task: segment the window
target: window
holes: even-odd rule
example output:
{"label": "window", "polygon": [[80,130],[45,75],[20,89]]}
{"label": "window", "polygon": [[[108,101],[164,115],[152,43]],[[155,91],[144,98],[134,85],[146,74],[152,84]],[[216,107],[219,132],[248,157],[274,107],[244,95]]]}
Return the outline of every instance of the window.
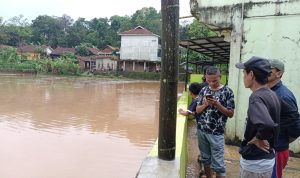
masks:
{"label": "window", "polygon": [[158,49],[157,53],[157,57],[161,57],[161,49]]}

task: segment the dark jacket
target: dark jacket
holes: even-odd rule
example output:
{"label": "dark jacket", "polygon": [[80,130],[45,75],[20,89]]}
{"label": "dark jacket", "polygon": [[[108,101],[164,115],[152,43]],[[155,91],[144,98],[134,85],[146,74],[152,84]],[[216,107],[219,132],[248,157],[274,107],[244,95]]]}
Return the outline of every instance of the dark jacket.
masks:
{"label": "dark jacket", "polygon": [[283,85],[281,81],[274,86],[270,89],[272,90],[276,93],[280,100],[281,104],[280,128],[280,131],[277,143],[275,146],[275,150],[277,151],[281,151],[285,150],[289,148],[289,142],[288,127],[294,124],[298,121],[300,116],[298,110],[297,103],[295,97],[291,91],[285,86]]}
{"label": "dark jacket", "polygon": [[[273,151],[274,146],[278,136],[279,131],[280,111],[280,102],[276,94],[268,88],[261,88],[252,93],[249,99],[249,107],[247,113],[247,118],[246,129],[244,135],[244,139],[241,144],[240,153],[244,159],[249,160],[270,159],[274,158],[275,155]],[[270,144],[270,148],[269,153],[264,152],[253,144],[248,144],[248,142],[254,138],[255,137],[261,140],[267,140]]]}

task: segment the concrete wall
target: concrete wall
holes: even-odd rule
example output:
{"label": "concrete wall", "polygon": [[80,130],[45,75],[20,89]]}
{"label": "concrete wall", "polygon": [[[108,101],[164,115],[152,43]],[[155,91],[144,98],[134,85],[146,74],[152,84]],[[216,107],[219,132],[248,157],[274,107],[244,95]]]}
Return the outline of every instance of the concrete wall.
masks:
{"label": "concrete wall", "polygon": [[160,61],[161,59],[158,55],[158,51],[159,47],[158,40],[159,40],[157,36],[122,36],[121,38],[121,42],[120,59],[123,60],[127,60],[156,61]]}
{"label": "concrete wall", "polygon": [[[114,61],[109,58],[105,59],[97,59],[96,62],[96,69],[99,70],[109,70],[110,67],[110,70],[115,70],[117,67],[117,61]],[[102,67],[103,65],[103,69]]]}
{"label": "concrete wall", "polygon": [[[288,0],[290,1],[274,0],[269,1],[257,0],[252,1],[248,0],[241,1],[233,0],[224,1],[218,0],[211,1],[209,0],[190,0],[192,14],[200,21],[204,23],[223,28],[231,28],[231,32],[229,37],[231,44],[229,72],[229,85],[234,91],[236,102],[236,108],[234,118],[228,120],[226,130],[226,139],[231,140],[243,138],[245,120],[248,98],[251,93],[249,89],[244,88],[242,76],[242,72],[236,69],[234,65],[238,62],[245,61],[249,58],[254,55],[280,59],[285,62],[286,70],[282,80],[294,93],[300,107],[300,91],[296,88],[300,86],[300,81],[294,78],[299,75],[300,59],[300,30],[299,26],[300,18],[300,0]],[[300,138],[291,145],[291,149],[296,152],[300,152]]]}

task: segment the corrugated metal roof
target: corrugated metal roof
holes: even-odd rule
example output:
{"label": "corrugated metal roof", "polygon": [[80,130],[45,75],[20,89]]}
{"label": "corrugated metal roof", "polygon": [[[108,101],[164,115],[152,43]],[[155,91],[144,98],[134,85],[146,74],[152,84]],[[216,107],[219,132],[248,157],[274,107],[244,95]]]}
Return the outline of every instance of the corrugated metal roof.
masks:
{"label": "corrugated metal roof", "polygon": [[[195,39],[181,40],[179,44],[181,46],[205,55],[210,58],[211,58],[211,62],[209,63],[220,64],[225,64],[229,63],[230,53],[230,43],[224,40],[224,37],[207,37],[205,38]],[[209,61],[205,61],[206,63]],[[198,62],[201,63],[201,61]]]}

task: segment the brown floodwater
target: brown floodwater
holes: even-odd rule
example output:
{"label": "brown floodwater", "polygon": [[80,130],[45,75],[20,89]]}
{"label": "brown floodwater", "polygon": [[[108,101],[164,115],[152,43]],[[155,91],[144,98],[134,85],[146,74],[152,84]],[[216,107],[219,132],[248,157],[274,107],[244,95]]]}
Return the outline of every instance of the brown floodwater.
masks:
{"label": "brown floodwater", "polygon": [[67,77],[39,76],[29,75],[10,75],[0,74],[0,171],[0,177],[7,178],[95,178],[103,177],[130,178],[135,176],[143,160],[150,150],[157,137],[158,132],[159,82],[127,81],[103,81],[96,79],[90,79]]}

